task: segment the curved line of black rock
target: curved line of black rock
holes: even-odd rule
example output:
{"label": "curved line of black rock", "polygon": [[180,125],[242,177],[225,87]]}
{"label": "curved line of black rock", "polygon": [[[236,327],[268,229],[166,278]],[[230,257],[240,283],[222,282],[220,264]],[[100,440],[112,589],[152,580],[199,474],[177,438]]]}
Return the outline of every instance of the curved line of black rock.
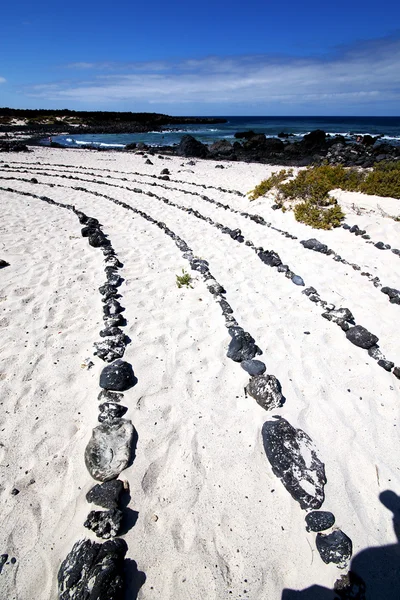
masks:
{"label": "curved line of black rock", "polygon": [[83,526],[94,532],[98,538],[110,540],[102,544],[85,539],[77,541],[61,565],[58,574],[58,591],[60,600],[66,600],[91,597],[101,600],[118,600],[124,588],[124,558],[128,548],[126,542],[120,537],[124,514],[121,504],[121,498],[124,488],[123,482],[117,478],[130,462],[135,433],[132,421],[122,418],[128,409],[120,403],[123,396],[122,392],[134,386],[137,382],[130,364],[121,360],[128,340],[120,328],[126,323],[121,314],[124,309],[118,301],[118,288],[123,280],[117,272],[122,266],[108,238],[104,233],[98,220],[87,216],[72,205],[60,203],[47,197],[10,189],[0,188],[7,191],[34,198],[75,213],[83,227],[81,235],[88,238],[90,246],[102,249],[105,260],[106,282],[98,289],[103,296],[104,328],[100,333],[104,341],[95,343],[95,353],[103,360],[112,363],[103,369],[100,376],[99,413],[98,420],[101,424],[95,427],[85,450],[85,463],[90,475],[101,483],[94,486],[86,495],[87,501],[106,509],[102,511],[91,510]]}
{"label": "curved line of black rock", "polygon": [[380,250],[391,250],[391,252],[400,258],[400,249],[392,248],[391,245],[385,243],[381,241],[376,242],[372,241],[370,237],[365,230],[361,229],[356,225],[351,226],[346,223],[342,223],[342,228],[358,237],[359,236],[366,241],[366,243],[374,245],[374,247]]}
{"label": "curved line of black rock", "polygon": [[400,290],[381,285],[379,277],[375,276],[368,272],[362,271],[360,267],[356,264],[348,262],[347,260],[343,258],[333,250],[329,249],[327,245],[320,242],[314,238],[307,240],[300,241],[304,248],[309,249],[327,256],[332,256],[333,260],[351,266],[356,271],[361,271],[361,276],[363,276],[373,283],[374,287],[381,288],[381,292],[387,295],[389,298],[390,303],[400,305]]}
{"label": "curved line of black rock", "polygon": [[[352,541],[338,528],[327,534],[321,534],[334,524],[335,518],[331,513],[316,510],[321,507],[325,499],[324,488],[326,480],[324,463],[319,459],[313,442],[303,430],[293,428],[288,421],[280,417],[275,417],[276,420],[265,422],[262,429],[262,435],[265,452],[274,473],[281,481],[286,489],[304,510],[314,509],[306,515],[307,531],[317,532],[316,545],[322,559],[326,564],[332,562],[344,569],[352,555]],[[189,245],[162,222],[158,221],[146,213],[125,203],[101,194],[94,193],[124,208],[133,212],[163,230],[165,234],[173,239],[185,259],[189,261],[191,268],[201,274],[210,292],[220,304],[231,339],[228,350],[227,356],[236,362],[240,362],[243,369],[250,374],[251,378],[245,389],[266,411],[281,407],[285,401],[280,383],[274,375],[265,374],[266,364],[253,358],[261,352],[251,335],[240,327],[234,318],[232,309],[224,297],[225,290],[213,277],[210,271],[208,262],[202,259],[195,258]],[[83,542],[78,542],[60,569],[64,579],[70,566],[85,549]],[[16,191],[22,195],[38,197],[34,194]],[[68,597],[59,596],[61,600]]]}
{"label": "curved line of black rock", "polygon": [[[368,272],[362,271],[360,266],[347,260],[326,245],[313,238],[299,242],[304,248],[316,251],[327,256],[332,256],[335,261],[351,267],[362,276],[367,278],[376,288],[381,288],[382,293],[386,294],[391,303],[400,305],[400,290],[386,286],[382,286],[379,277],[375,276]],[[260,215],[237,210],[228,205],[212,199],[202,194],[180,188],[174,188],[157,182],[150,184],[153,187],[159,187],[171,191],[178,191],[187,194],[198,196],[203,200],[213,204],[218,207],[249,219],[260,225],[266,226],[290,239],[297,240],[297,237],[284,230],[277,228],[270,223],[265,221]],[[101,181],[94,181],[91,183],[96,183],[113,187],[118,187],[132,191],[138,191],[140,190],[133,190],[125,186],[120,186]],[[59,173],[54,175],[43,172],[41,174],[45,176],[64,177],[57,169],[48,169],[52,172]],[[381,249],[389,249],[390,245],[384,245],[381,241],[374,245]],[[365,230],[359,230],[356,225],[351,228],[356,235],[358,230],[361,234],[365,234]],[[95,173],[87,172],[86,175],[103,178],[103,176]],[[127,178],[107,177],[119,181],[128,181]],[[400,250],[392,249],[393,253],[400,256]],[[130,182],[135,183],[144,183],[139,180],[131,179]],[[162,177],[158,177],[154,175],[149,175],[149,177],[163,179],[168,176]],[[369,236],[363,235],[362,238],[369,239]],[[78,174],[81,173],[78,171],[68,171]],[[347,229],[349,227],[344,223],[343,228]],[[88,182],[91,180],[85,180],[79,178],[79,180]],[[132,173],[136,175],[141,175],[138,173]],[[215,188],[226,192],[220,188]],[[22,172],[30,172],[27,170]]]}
{"label": "curved line of black rock", "polygon": [[[158,179],[158,175],[145,174],[138,172],[127,172],[114,170],[101,167],[89,167],[78,165],[72,165],[40,162],[40,165],[47,167],[53,167],[53,166],[65,168],[72,172],[71,169],[91,170],[101,170],[99,171],[127,175],[134,175]],[[234,194],[243,197],[247,196],[245,194],[237,190],[231,189],[228,190],[224,188],[205,184],[195,183],[177,179],[170,179],[171,182],[186,184],[205,189],[213,189],[217,191]],[[31,162],[26,162],[20,161],[11,164],[19,164],[33,167],[35,164]],[[3,168],[11,168],[8,164],[4,164]],[[0,160],[0,164],[6,162]],[[193,166],[189,162],[187,166]],[[41,166],[37,168],[41,171]],[[93,176],[99,176],[97,173]],[[167,157],[161,157],[164,159]],[[79,174],[79,171],[75,172]]]}
{"label": "curved line of black rock", "polygon": [[[383,354],[378,344],[379,338],[360,325],[356,325],[352,312],[347,308],[338,308],[322,299],[316,289],[312,286],[305,289],[303,293],[314,303],[320,305],[324,310],[321,316],[339,326],[345,333],[347,339],[355,345],[368,351],[369,355],[375,360],[379,366],[390,372],[400,379],[400,367],[396,367],[393,361],[388,360]],[[202,215],[199,211],[179,205],[165,198],[151,192],[145,192],[139,188],[131,188],[103,182],[83,180],[87,183],[98,184],[125,190],[134,193],[143,194],[183,211],[219,229],[221,233],[228,235],[235,241],[243,243],[254,251],[263,263],[282,273],[296,285],[305,286],[302,278],[291,271],[288,265],[283,263],[278,253],[272,250],[266,250],[262,247],[257,247],[250,241],[245,241],[240,229],[233,230]],[[102,197],[114,202],[119,202],[113,198],[95,191],[88,190],[79,186],[71,186],[72,189]],[[83,181],[82,179],[71,176],[57,175],[61,178]],[[60,184],[50,184],[42,182],[44,186],[66,187]],[[382,288],[390,294],[397,292],[394,288]],[[20,178],[17,180],[32,183],[32,180]],[[0,180],[9,178],[0,176]],[[315,240],[318,248],[319,242]]]}

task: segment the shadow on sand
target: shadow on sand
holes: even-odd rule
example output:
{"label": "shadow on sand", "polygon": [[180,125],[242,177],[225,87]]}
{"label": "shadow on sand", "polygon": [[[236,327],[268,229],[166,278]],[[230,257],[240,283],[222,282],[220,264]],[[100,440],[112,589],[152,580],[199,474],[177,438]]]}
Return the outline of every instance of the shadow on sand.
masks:
{"label": "shadow on sand", "polygon": [[388,490],[381,493],[379,498],[383,505],[393,513],[393,524],[398,543],[386,546],[369,548],[359,553],[352,559],[348,575],[337,580],[333,590],[316,585],[301,591],[285,589],[282,594],[281,600],[400,600],[400,497],[394,492]]}

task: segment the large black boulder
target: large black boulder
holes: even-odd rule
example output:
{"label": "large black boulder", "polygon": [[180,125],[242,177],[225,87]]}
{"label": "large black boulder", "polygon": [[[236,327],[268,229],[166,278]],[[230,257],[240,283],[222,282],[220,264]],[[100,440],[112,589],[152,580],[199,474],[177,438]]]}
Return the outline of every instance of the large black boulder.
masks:
{"label": "large black boulder", "polygon": [[125,540],[120,538],[100,544],[87,539],[78,541],[62,563],[58,573],[58,586],[59,600],[121,600],[123,593],[123,572],[124,558],[128,548]]}
{"label": "large black boulder", "polygon": [[219,140],[211,145],[209,148],[209,151],[212,156],[230,156],[233,152],[234,150],[231,144],[228,140]]}
{"label": "large black boulder", "polygon": [[268,138],[263,134],[256,134],[246,141],[245,141],[243,146],[247,150],[255,150],[264,154],[271,154],[280,153],[284,151],[285,145],[280,139],[276,138]]}
{"label": "large black boulder", "polygon": [[131,364],[121,360],[117,360],[104,368],[101,373],[99,385],[104,389],[116,391],[124,391],[132,387],[136,384],[136,380]]}
{"label": "large black boulder", "polygon": [[300,505],[302,509],[319,509],[324,500],[324,488],[326,481],[324,465],[317,455],[313,442],[305,432],[300,429],[296,429],[285,419],[278,417],[277,420],[264,422],[262,433],[264,448],[274,474],[280,479],[287,490]]}
{"label": "large black boulder", "polygon": [[193,136],[189,135],[184,135],[181,140],[177,148],[176,153],[178,156],[189,157],[206,158],[208,155],[208,147],[197,140]]}
{"label": "large black boulder", "polygon": [[308,146],[320,146],[324,144],[326,139],[326,134],[323,130],[317,129],[304,136],[303,139],[304,144]]}
{"label": "large black boulder", "polygon": [[234,136],[237,139],[249,139],[257,135],[253,130],[250,130],[246,131],[240,131],[235,133]]}

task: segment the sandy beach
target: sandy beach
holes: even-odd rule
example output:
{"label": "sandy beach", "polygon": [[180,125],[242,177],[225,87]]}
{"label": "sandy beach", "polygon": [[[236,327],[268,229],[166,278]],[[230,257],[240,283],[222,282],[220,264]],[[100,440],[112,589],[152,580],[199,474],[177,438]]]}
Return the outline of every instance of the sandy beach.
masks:
{"label": "sandy beach", "polygon": [[[366,230],[373,244],[343,228],[323,232],[295,221],[292,211],[272,210],[273,194],[251,202],[245,194],[280,167],[127,153],[35,148],[29,153],[0,153],[0,258],[10,264],[0,270],[1,391],[0,486],[0,554],[8,555],[0,575],[1,597],[5,600],[52,600],[57,598],[57,574],[62,562],[79,539],[101,540],[83,525],[89,512],[97,508],[84,498],[95,483],[84,464],[85,449],[98,422],[99,376],[106,363],[93,353],[103,325],[103,303],[98,288],[104,284],[104,255],[81,235],[82,226],[70,206],[99,221],[122,265],[120,292],[128,339],[123,359],[131,364],[138,383],[124,393],[123,403],[136,431],[134,455],[119,477],[127,487],[121,537],[127,542],[125,598],[145,600],[281,600],[285,590],[303,590],[317,585],[332,591],[335,581],[349,570],[323,561],[316,547],[316,532],[306,532],[305,511],[274,472],[265,451],[264,423],[285,421],[308,435],[327,475],[322,510],[334,513],[335,525],[324,533],[340,530],[351,540],[353,558],[368,549],[396,544],[392,513],[382,501],[382,492],[400,493],[400,476],[398,454],[400,380],[360,347],[352,343],[338,324],[321,316],[325,309],[303,292],[312,286],[329,306],[349,309],[358,324],[376,336],[383,358],[400,368],[398,324],[400,305],[392,303],[380,287],[400,288],[400,257],[390,249],[400,247],[400,224],[387,215],[399,215],[399,200],[334,191],[346,215],[345,223]],[[194,258],[207,262],[210,273],[222,287],[236,323],[252,336],[263,354],[255,356],[280,383],[285,401],[267,410],[245,391],[251,377],[236,361],[226,357],[231,340],[218,296],[210,292],[201,271],[192,270],[186,255],[156,222],[162,223],[189,246]],[[305,285],[296,285],[291,278],[260,260],[259,247],[276,252]],[[337,254],[327,255],[307,249],[299,242],[315,237]],[[177,275],[191,274],[191,287],[177,287]],[[241,233],[228,236],[217,224]],[[380,240],[392,248],[380,250],[374,244]],[[264,225],[243,214],[262,216]]]}

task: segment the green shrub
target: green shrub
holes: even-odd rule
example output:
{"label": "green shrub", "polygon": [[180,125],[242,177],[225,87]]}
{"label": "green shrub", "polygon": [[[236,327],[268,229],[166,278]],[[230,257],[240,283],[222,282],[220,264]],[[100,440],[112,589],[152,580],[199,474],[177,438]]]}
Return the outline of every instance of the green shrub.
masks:
{"label": "green shrub", "polygon": [[344,214],[334,198],[328,194],[332,189],[341,189],[347,191],[357,191],[372,195],[400,198],[400,160],[395,162],[380,162],[370,171],[353,168],[346,168],[341,165],[334,166],[326,165],[312,167],[299,171],[295,178],[285,181],[293,173],[283,170],[274,174],[268,179],[263,181],[249,193],[249,199],[254,200],[274,188],[277,190],[276,202],[280,208],[285,209],[285,201],[303,201],[293,206],[296,219],[313,227],[328,229],[339,226]]}
{"label": "green shrub", "polygon": [[292,169],[286,170],[284,169],[276,173],[273,173],[268,179],[264,180],[253,189],[252,191],[248,192],[249,198],[250,200],[254,200],[264,195],[273,188],[277,186],[290,176],[292,175]]}
{"label": "green shrub", "polygon": [[339,227],[343,218],[345,216],[340,206],[337,204],[328,208],[324,208],[309,201],[305,201],[298,204],[294,207],[294,212],[296,220],[318,229],[330,229],[333,227]]}
{"label": "green shrub", "polygon": [[186,287],[189,288],[189,287],[193,289],[193,287],[191,284],[192,278],[189,273],[185,272],[184,268],[183,270],[182,268],[182,275],[176,275],[176,281],[178,288]]}
{"label": "green shrub", "polygon": [[360,186],[359,191],[371,195],[377,195],[383,197],[400,198],[400,161],[395,162],[382,162],[375,165],[372,171],[369,172]]}
{"label": "green shrub", "polygon": [[299,198],[320,201],[327,196],[331,190],[339,188],[351,191],[355,191],[362,180],[362,174],[358,171],[354,169],[346,169],[342,166],[325,166],[313,167],[300,171],[296,177],[290,181],[279,185],[278,188],[285,198],[294,200]]}

